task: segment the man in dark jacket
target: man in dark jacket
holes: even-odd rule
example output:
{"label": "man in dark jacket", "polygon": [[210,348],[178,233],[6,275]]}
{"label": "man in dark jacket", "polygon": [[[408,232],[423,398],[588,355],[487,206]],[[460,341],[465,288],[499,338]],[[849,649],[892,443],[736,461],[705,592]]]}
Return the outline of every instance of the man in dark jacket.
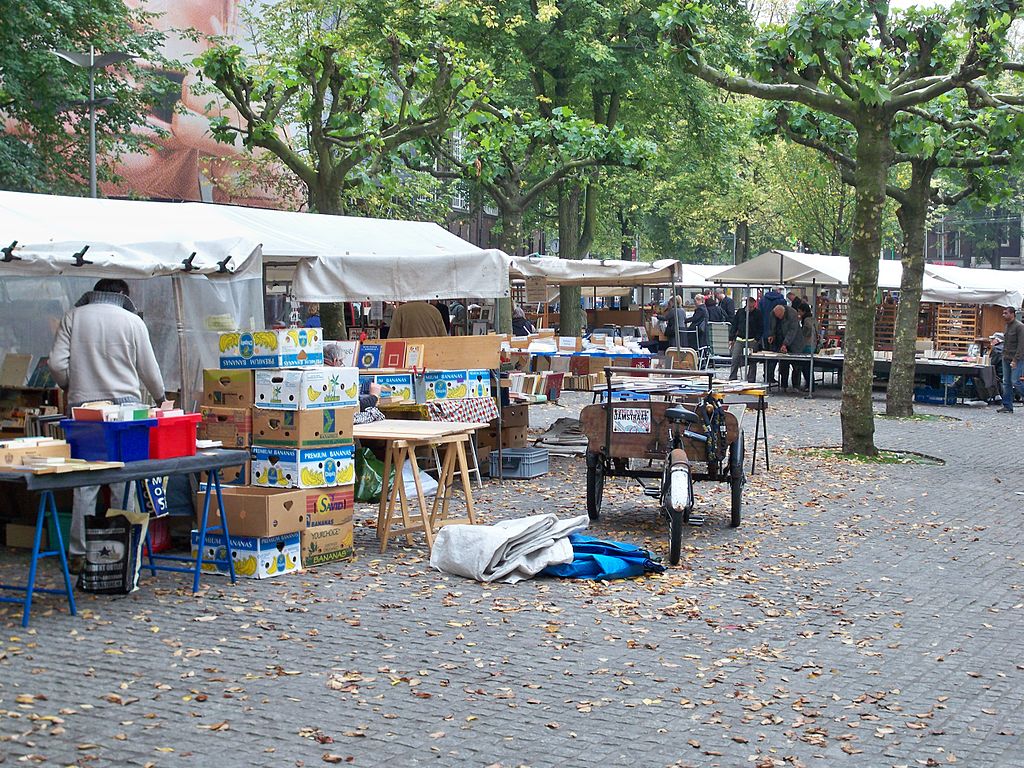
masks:
{"label": "man in dark jacket", "polygon": [[731,322],[731,318],[727,317],[725,312],[719,305],[716,298],[713,295],[705,298],[705,308],[708,314],[709,322]]}
{"label": "man in dark jacket", "polygon": [[736,313],[736,308],[734,300],[729,296],[722,289],[718,289],[715,294],[719,305],[726,316],[727,320],[731,323],[733,320]]}
{"label": "man in dark jacket", "polygon": [[[774,289],[766,292],[758,303],[762,314],[762,349],[773,351],[778,351],[780,342],[774,344],[772,339],[774,322],[773,311],[776,305],[786,305],[786,300],[780,289]],[[776,362],[772,361],[765,364],[765,381],[770,384],[776,383],[774,377],[776,367]]]}
{"label": "man in dark jacket", "polygon": [[[791,307],[784,304],[774,306],[772,313],[774,322],[771,340],[780,353],[802,353],[802,330],[800,318],[798,312]],[[791,363],[779,361],[779,383],[782,391],[786,392],[788,388],[788,382]]]}
{"label": "man in dark jacket", "polygon": [[[762,337],[762,317],[755,298],[751,296],[746,299],[746,310],[735,313],[730,329],[729,337],[732,361],[730,370],[729,379],[734,380],[738,378],[738,371],[747,354],[759,351]],[[755,382],[756,374],[756,363],[750,363],[747,368],[747,382]]]}
{"label": "man in dark jacket", "polygon": [[1003,413],[1013,413],[1014,392],[1024,398],[1024,325],[1016,317],[1015,308],[1007,306],[1002,309],[1002,316],[1006,324],[1004,332],[1002,356],[1002,374],[1003,380],[1002,407],[996,412]]}

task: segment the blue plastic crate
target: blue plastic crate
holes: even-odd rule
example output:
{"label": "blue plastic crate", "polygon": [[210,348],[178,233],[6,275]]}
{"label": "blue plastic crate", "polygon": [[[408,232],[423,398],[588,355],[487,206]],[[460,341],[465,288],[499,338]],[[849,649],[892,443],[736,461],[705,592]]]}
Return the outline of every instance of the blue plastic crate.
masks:
{"label": "blue plastic crate", "polygon": [[129,462],[149,459],[150,428],[156,426],[157,421],[152,419],[118,422],[106,422],[65,419],[60,422],[70,447],[71,457],[91,461],[114,461]]}
{"label": "blue plastic crate", "polygon": [[505,448],[502,452],[499,464],[499,453],[495,450],[490,455],[490,477],[499,477],[499,469],[504,479],[531,479],[546,474],[549,470],[549,450],[542,448]]}
{"label": "blue plastic crate", "polygon": [[914,388],[913,401],[919,403],[926,404],[953,405],[957,405],[957,390],[951,387],[947,390],[942,387],[919,386]]}

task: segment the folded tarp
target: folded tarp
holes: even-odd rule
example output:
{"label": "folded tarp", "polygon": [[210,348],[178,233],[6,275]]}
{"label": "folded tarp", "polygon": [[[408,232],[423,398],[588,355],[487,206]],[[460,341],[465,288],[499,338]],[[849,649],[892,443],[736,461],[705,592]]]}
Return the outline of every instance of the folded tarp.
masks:
{"label": "folded tarp", "polygon": [[451,525],[443,527],[435,538],[430,558],[430,565],[440,571],[484,582],[499,581],[513,583],[530,578],[550,565],[569,563],[573,560],[573,550],[568,538],[570,534],[586,529],[589,521],[586,515],[563,520],[551,513],[510,520],[505,520],[493,525]]}

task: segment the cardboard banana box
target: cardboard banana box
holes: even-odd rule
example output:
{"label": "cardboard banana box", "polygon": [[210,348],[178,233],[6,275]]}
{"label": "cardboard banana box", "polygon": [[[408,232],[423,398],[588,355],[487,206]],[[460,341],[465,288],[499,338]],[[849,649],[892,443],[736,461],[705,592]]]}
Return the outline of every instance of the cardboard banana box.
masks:
{"label": "cardboard banana box", "polygon": [[355,477],[354,446],[350,442],[343,445],[305,449],[253,446],[252,451],[251,479],[253,484],[262,487],[291,488],[319,488],[353,484]]}
{"label": "cardboard banana box", "polygon": [[359,391],[358,369],[354,368],[320,366],[303,369],[288,369],[272,371],[257,371],[255,377],[255,403],[258,408],[281,410],[307,410],[327,408],[357,407]]}

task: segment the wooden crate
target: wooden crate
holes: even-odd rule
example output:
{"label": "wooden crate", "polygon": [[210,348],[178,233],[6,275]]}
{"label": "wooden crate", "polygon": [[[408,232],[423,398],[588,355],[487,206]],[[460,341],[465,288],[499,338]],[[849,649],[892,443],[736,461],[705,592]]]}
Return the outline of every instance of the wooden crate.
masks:
{"label": "wooden crate", "polygon": [[936,330],[935,341],[936,349],[962,355],[967,353],[968,346],[977,340],[980,329],[980,307],[976,305],[945,303],[938,306],[936,316]]}
{"label": "wooden crate", "polygon": [[876,307],[874,349],[881,351],[889,351],[893,350],[898,305],[894,303],[881,304]]}

